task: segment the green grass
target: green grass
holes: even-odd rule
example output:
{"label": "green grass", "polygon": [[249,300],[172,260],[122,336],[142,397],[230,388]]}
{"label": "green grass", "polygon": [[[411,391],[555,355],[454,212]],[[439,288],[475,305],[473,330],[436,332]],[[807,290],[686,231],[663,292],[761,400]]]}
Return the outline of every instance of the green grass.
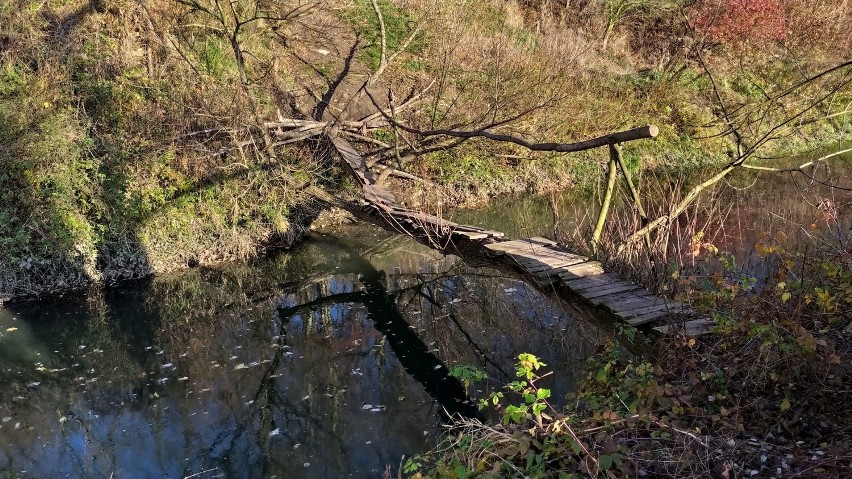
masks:
{"label": "green grass", "polygon": [[[381,41],[379,21],[369,0],[356,0],[343,16],[367,42],[367,46],[364,50],[366,64],[374,71],[378,68],[381,58]],[[414,24],[414,19],[407,13],[394,5],[388,0],[378,0],[378,5],[382,13],[382,17],[385,25],[387,53],[389,55],[400,47],[402,42],[408,37]],[[410,52],[417,52],[423,49],[422,38],[422,33],[412,41],[409,47]]]}

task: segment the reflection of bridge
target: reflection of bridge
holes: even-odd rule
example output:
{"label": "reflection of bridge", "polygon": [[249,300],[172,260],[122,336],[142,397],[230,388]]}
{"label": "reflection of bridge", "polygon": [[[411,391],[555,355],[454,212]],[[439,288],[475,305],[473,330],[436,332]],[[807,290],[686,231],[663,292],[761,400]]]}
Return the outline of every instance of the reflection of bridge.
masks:
{"label": "reflection of bridge", "polygon": [[[695,313],[686,305],[653,295],[641,286],[610,273],[606,273],[599,262],[568,252],[553,241],[540,237],[511,241],[505,240],[502,232],[454,223],[438,217],[405,208],[397,204],[392,194],[376,182],[376,175],[370,171],[364,159],[349,142],[333,134],[329,137],[334,148],[360,183],[366,204],[366,216],[372,221],[385,227],[413,237],[422,243],[441,251],[458,253],[467,259],[472,257],[491,266],[501,266],[521,275],[540,289],[553,293],[570,302],[587,316],[602,318],[664,333],[677,324],[686,335],[697,335],[706,331],[711,321],[695,317]],[[589,141],[590,147],[610,145],[611,149],[609,197],[614,183],[616,162],[624,169],[617,146],[622,141],[656,136],[656,127],[645,127]],[[604,210],[599,221],[599,229],[606,214],[609,198],[605,198]],[[625,176],[634,199],[638,200],[629,176]]]}

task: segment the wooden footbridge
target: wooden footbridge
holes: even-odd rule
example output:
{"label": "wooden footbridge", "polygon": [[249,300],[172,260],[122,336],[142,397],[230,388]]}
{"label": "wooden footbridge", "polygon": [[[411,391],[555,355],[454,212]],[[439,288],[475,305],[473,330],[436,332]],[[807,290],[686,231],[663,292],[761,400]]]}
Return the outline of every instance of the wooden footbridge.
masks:
{"label": "wooden footbridge", "polygon": [[[502,232],[454,223],[438,217],[399,206],[390,192],[376,183],[376,175],[369,170],[364,159],[348,141],[332,133],[328,135],[331,144],[361,184],[366,214],[372,222],[408,235],[429,246],[444,252],[453,253],[473,262],[510,270],[520,275],[541,291],[570,304],[573,312],[596,319],[604,318],[659,333],[666,333],[675,326],[686,335],[697,335],[706,332],[711,320],[699,318],[687,305],[653,295],[642,286],[606,272],[599,262],[569,252],[550,239],[539,237],[507,241]],[[587,141],[595,146],[616,145],[622,141],[656,135],[655,127],[646,127]],[[620,161],[620,156],[613,155],[610,164],[610,178],[614,178],[615,163]]]}

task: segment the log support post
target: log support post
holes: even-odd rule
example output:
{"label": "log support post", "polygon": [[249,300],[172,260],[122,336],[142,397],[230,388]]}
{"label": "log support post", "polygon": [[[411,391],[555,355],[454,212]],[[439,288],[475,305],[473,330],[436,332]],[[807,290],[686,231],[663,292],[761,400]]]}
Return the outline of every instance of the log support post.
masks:
{"label": "log support post", "polygon": [[643,226],[647,224],[648,219],[637,190],[632,180],[629,172],[623,159],[622,152],[620,144],[611,145],[611,153],[613,150],[616,162],[623,175],[630,194],[642,220]]}
{"label": "log support post", "polygon": [[[614,149],[615,159],[619,168],[624,176],[625,182],[634,203],[640,215],[641,220],[641,224],[643,228],[647,225],[649,220],[644,208],[640,197],[624,161],[620,144],[615,144],[610,147]],[[645,235],[645,242],[650,251],[651,245],[650,235]]]}
{"label": "log support post", "polygon": [[[599,243],[605,224],[614,191],[616,180],[617,170],[620,170],[624,177],[625,182],[634,204],[639,212],[643,228],[648,224],[648,218],[637,189],[633,182],[629,171],[623,159],[621,144],[616,142],[609,144],[609,150],[610,158],[608,166],[607,184],[600,211],[595,228],[593,233],[591,245],[593,253],[597,254],[599,249]],[[645,240],[650,249],[650,237],[646,235]]]}
{"label": "log support post", "polygon": [[592,236],[591,249],[597,255],[599,242],[605,223],[615,187],[617,170],[616,151],[615,146],[610,144],[610,159],[608,163],[607,178],[607,184],[597,222]]}

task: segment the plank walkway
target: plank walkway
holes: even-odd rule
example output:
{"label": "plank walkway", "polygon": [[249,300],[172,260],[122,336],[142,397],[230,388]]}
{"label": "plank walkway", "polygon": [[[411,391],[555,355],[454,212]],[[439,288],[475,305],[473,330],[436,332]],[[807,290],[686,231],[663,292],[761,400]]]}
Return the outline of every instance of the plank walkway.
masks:
{"label": "plank walkway", "polygon": [[[539,237],[516,240],[506,240],[502,232],[454,223],[439,217],[408,209],[397,204],[392,194],[386,189],[376,183],[376,175],[370,171],[363,158],[348,141],[338,136],[330,136],[332,144],[361,185],[366,206],[376,209],[382,219],[392,228],[415,237],[436,248],[450,244],[456,239],[462,239],[480,246],[489,257],[505,257],[524,275],[537,282],[539,286],[555,286],[561,291],[567,291],[572,300],[586,302],[597,310],[629,325],[666,333],[677,323],[685,335],[697,335],[706,333],[712,321],[699,317],[684,304],[655,296],[641,286],[604,271],[600,263],[567,251],[550,239]],[[671,319],[681,319],[676,323]]]}
{"label": "plank walkway", "polygon": [[685,335],[701,335],[712,322],[708,319],[695,319],[695,314],[686,304],[661,298],[650,293],[642,286],[604,271],[600,263],[565,250],[552,240],[540,237],[498,242],[483,246],[496,254],[508,256],[521,270],[540,284],[560,287],[569,291],[581,300],[589,302],[629,325],[647,327],[665,334],[672,326],[666,321],[673,317],[689,318],[682,326]]}

